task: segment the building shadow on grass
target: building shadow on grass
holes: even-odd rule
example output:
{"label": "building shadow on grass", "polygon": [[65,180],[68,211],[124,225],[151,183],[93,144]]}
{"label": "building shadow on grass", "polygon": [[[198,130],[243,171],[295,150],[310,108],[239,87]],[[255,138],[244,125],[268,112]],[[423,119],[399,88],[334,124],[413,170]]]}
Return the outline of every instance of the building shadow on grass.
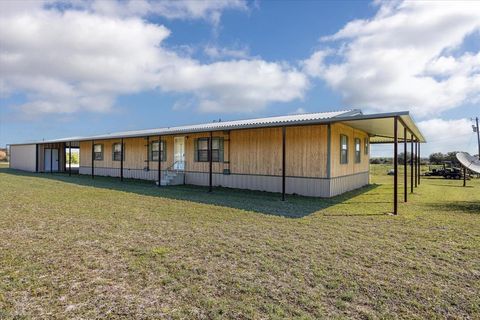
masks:
{"label": "building shadow on grass", "polygon": [[454,202],[443,203],[439,204],[435,203],[430,204],[429,206],[437,210],[450,211],[459,211],[465,213],[472,214],[476,214],[480,215],[480,202],[476,201],[452,201]]}
{"label": "building shadow on grass", "polygon": [[[208,187],[185,185],[157,187],[152,181],[125,179],[121,183],[119,178],[98,176],[94,179],[86,175],[71,175],[60,173],[30,173],[12,169],[0,168],[0,173],[49,179],[73,184],[133,193],[142,195],[166,198],[227,207],[267,214],[295,218],[301,218],[335,205],[345,202],[355,197],[376,189],[378,185],[372,184],[332,198],[319,198],[294,195],[286,195],[286,201],[281,201],[281,194],[277,193],[218,187],[214,187],[213,192],[208,193]],[[363,202],[356,199],[355,203],[362,204],[376,203],[368,201]],[[377,215],[383,215],[383,211]]]}

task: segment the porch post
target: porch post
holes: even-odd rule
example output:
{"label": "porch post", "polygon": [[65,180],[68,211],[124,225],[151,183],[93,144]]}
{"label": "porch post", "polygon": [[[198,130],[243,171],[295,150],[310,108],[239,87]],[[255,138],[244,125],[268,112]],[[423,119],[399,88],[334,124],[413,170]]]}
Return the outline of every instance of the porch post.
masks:
{"label": "porch post", "polygon": [[72,163],[71,158],[72,160],[71,155],[72,157],[71,150],[71,140],[69,143],[69,176],[71,176],[71,161]]}
{"label": "porch post", "polygon": [[398,192],[398,131],[398,118],[396,115],[394,118],[394,160],[393,158],[394,164],[394,207],[393,214],[397,216],[398,198],[397,200]]}
{"label": "porch post", "polygon": [[282,201],[285,201],[285,197],[286,177],[286,126],[282,127]]}
{"label": "porch post", "polygon": [[212,155],[213,155],[212,149],[213,137],[213,132],[210,132],[210,134],[208,146],[209,167],[209,192],[212,192],[212,163],[213,159]]}
{"label": "porch post", "polygon": [[39,170],[39,146],[40,145],[36,144],[36,171],[38,174]]}
{"label": "porch post", "polygon": [[[161,137],[159,134],[158,139],[158,187],[161,187]],[[152,153],[153,155],[153,151],[152,149]]]}
{"label": "porch post", "polygon": [[53,171],[53,147],[51,147],[50,150],[50,172],[52,175]]}
{"label": "porch post", "polygon": [[420,185],[421,175],[421,153],[420,146],[421,148],[421,143],[422,142],[418,141],[418,185]]}
{"label": "porch post", "polygon": [[123,171],[124,154],[124,141],[122,137],[121,139],[121,155],[120,168],[120,172],[121,170],[120,175],[121,181],[123,181],[123,173],[124,169]]}
{"label": "porch post", "polygon": [[[150,143],[149,138],[150,140],[149,136],[146,137],[147,143],[147,149],[146,147],[147,153],[146,161],[147,163],[147,171],[151,170],[150,169],[149,154]],[[159,146],[160,148],[160,143]]]}
{"label": "porch post", "polygon": [[407,129],[405,125],[404,128],[404,136],[403,134],[404,140],[404,202],[407,202],[407,191],[408,187],[407,178]]}
{"label": "porch post", "polygon": [[414,168],[415,172],[414,174],[415,178],[414,181],[415,187],[417,187],[418,175],[417,171],[418,167],[418,143],[416,137],[415,140],[415,155],[414,160],[415,158],[415,164]]}
{"label": "porch post", "polygon": [[463,187],[467,186],[466,185],[466,169],[467,168],[463,167]]}
{"label": "porch post", "polygon": [[94,160],[95,162],[94,157],[94,140],[92,140],[92,148],[91,152],[92,150],[91,159],[92,159],[91,166],[91,174],[93,180],[94,178]]}
{"label": "porch post", "polygon": [[411,151],[410,164],[410,175],[411,193],[415,192],[414,191],[414,169],[413,165],[414,157],[414,146],[413,137],[413,133],[411,133],[410,138]]}
{"label": "porch post", "polygon": [[327,128],[327,178],[330,179],[331,177],[331,125],[332,124],[328,123]]}
{"label": "porch post", "polygon": [[[67,164],[67,156],[66,147],[66,143],[64,143],[66,142],[62,143],[63,149],[62,147],[63,151],[64,163],[63,161],[64,168],[63,172],[66,172]],[[60,153],[60,150],[59,151]]]}

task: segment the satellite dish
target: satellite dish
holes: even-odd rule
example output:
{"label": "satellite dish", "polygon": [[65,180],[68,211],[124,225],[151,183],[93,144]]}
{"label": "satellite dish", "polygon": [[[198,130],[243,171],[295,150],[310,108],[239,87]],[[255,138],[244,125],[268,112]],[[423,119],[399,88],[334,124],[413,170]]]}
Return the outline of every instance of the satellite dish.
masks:
{"label": "satellite dish", "polygon": [[480,173],[480,160],[477,158],[472,156],[468,153],[464,152],[457,152],[456,157],[461,164],[466,168],[476,173]]}

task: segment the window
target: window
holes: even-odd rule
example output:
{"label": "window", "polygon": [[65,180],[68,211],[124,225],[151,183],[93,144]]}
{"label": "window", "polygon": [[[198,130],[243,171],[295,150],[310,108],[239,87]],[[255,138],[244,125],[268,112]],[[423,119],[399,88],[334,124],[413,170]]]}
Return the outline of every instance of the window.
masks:
{"label": "window", "polygon": [[151,142],[150,147],[150,161],[158,161],[158,157],[159,153],[161,154],[161,160],[162,162],[166,161],[166,143],[163,139],[160,144],[160,152],[159,151],[159,143],[160,142],[156,141]]}
{"label": "window", "polygon": [[[115,161],[121,161],[122,157],[122,144],[120,143],[114,143],[112,146],[112,160]],[[123,154],[123,161],[125,158],[125,154]]]}
{"label": "window", "polygon": [[364,154],[367,155],[369,154],[369,138],[365,138],[364,141]]}
{"label": "window", "polygon": [[103,145],[101,144],[95,144],[93,149],[93,156],[94,160],[103,160]]}
{"label": "window", "polygon": [[[195,148],[196,146],[195,155],[195,161],[200,162],[209,162],[209,138],[200,138],[196,140]],[[215,137],[212,140],[212,162],[223,162],[224,142],[223,138]]]}
{"label": "window", "polygon": [[197,148],[196,157],[196,161],[201,162],[208,162],[209,160],[208,153],[208,149],[209,139],[207,138],[199,138],[201,139],[197,139],[197,143],[196,144]]}
{"label": "window", "polygon": [[343,164],[347,164],[348,162],[348,137],[345,135],[340,135],[340,163]]}
{"label": "window", "polygon": [[361,139],[359,138],[355,138],[355,163],[360,163],[361,161]]}

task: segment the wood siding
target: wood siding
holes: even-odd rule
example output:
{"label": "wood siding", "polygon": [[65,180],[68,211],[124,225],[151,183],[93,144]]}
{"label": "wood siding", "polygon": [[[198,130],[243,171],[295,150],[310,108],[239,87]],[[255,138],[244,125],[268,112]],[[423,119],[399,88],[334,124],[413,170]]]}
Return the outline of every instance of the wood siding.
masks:
{"label": "wood siding", "polygon": [[[369,137],[365,132],[353,128],[342,123],[331,124],[331,144],[332,148],[331,163],[331,177],[335,177],[349,175],[362,172],[365,172],[369,170],[369,155],[364,153],[364,139]],[[344,134],[348,137],[348,163],[344,164],[340,164],[340,135]],[[355,150],[354,139],[359,138],[361,142],[361,163],[355,163]]]}
{"label": "wood siding", "polygon": [[[207,132],[207,133],[190,134],[186,136],[185,143],[185,152],[186,166],[184,170],[194,172],[209,172],[209,162],[199,162],[195,161],[195,141],[199,138],[209,138],[211,133]],[[230,165],[228,157],[230,144],[230,134],[227,132],[221,131],[213,132],[213,138],[224,138],[224,158],[223,162],[212,162],[212,172],[222,173],[224,169],[229,169]]]}
{"label": "wood siding", "polygon": [[265,175],[282,175],[282,128],[263,128],[259,129],[232,131],[230,135],[231,137],[231,169],[232,173]]}
{"label": "wood siding", "polygon": [[286,129],[286,175],[298,177],[327,177],[327,125],[317,125],[313,126],[291,127]]}
{"label": "wood siding", "polygon": [[[213,173],[223,173],[225,169],[229,169],[232,174],[282,176],[282,128],[261,128],[257,129],[212,132],[214,137],[222,137],[224,141],[224,162],[213,162]],[[327,158],[328,154],[327,125],[314,125],[310,126],[286,127],[286,176],[293,177],[327,178]],[[369,156],[364,154],[364,138],[369,137],[366,133],[352,128],[344,124],[331,124],[331,163],[332,177],[348,175],[368,171]],[[125,156],[124,168],[142,170],[146,168],[147,150],[147,140],[143,138],[124,138]],[[194,152],[196,138],[209,138],[210,132],[180,135],[185,137],[185,172],[209,172],[209,162],[196,162]],[[120,138],[113,140],[96,140],[95,143],[104,144],[104,157],[102,161],[95,161],[95,168],[120,168],[120,161],[112,161],[112,147],[114,143],[120,142]],[[80,167],[91,167],[91,141],[80,142]],[[162,140],[166,141],[167,153],[167,161],[162,162],[162,170],[172,166],[174,161],[174,136],[163,136]],[[340,133],[349,136],[349,163],[344,165],[340,165]],[[361,138],[361,160],[360,164],[355,164],[354,137]],[[157,160],[149,163],[149,169],[158,170]],[[158,140],[158,136],[151,136],[149,141]]]}
{"label": "wood siding", "polygon": [[[131,169],[144,170],[147,166],[147,142],[157,141],[158,141],[158,136],[149,137],[149,141],[145,138],[124,138],[124,144],[125,160],[123,165],[125,169]],[[95,140],[95,144],[102,144],[104,153],[103,160],[95,160],[95,167],[102,168],[120,168],[120,161],[113,161],[113,153],[112,155],[113,144],[121,142],[121,139],[113,139],[111,140]],[[92,141],[82,141],[80,144],[80,166],[85,167],[91,167],[92,157]],[[167,157],[166,161],[161,161],[162,171],[173,164],[173,136],[162,136],[162,140],[166,142]],[[148,165],[149,169],[158,170],[158,161],[149,161]]]}

